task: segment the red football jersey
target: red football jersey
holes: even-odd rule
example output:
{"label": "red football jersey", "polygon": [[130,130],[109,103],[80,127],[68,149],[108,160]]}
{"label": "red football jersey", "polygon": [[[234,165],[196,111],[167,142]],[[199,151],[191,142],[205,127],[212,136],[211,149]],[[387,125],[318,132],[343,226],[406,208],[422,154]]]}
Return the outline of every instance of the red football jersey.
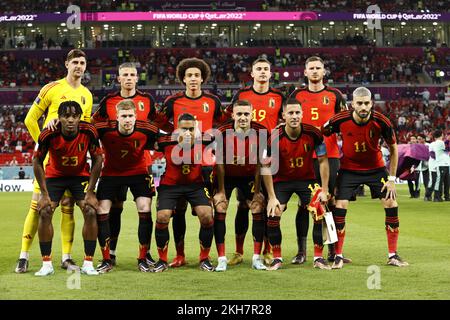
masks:
{"label": "red football jersey", "polygon": [[95,122],[113,120],[117,120],[117,116],[116,105],[121,101],[125,99],[129,99],[133,100],[136,106],[136,118],[143,121],[148,120],[155,120],[156,116],[156,106],[154,98],[150,94],[146,93],[136,90],[136,94],[134,96],[125,98],[121,96],[119,91],[109,94],[100,101],[99,107],[92,117]]}
{"label": "red football jersey", "polygon": [[135,129],[130,135],[123,135],[118,130],[118,121],[97,122],[95,125],[98,131],[100,139],[104,148],[105,158],[104,166],[102,172],[102,176],[127,176],[144,174],[148,174],[146,159],[144,155],[148,149],[152,149],[157,138],[158,128],[147,121],[136,120]]}
{"label": "red football jersey", "polygon": [[[203,184],[202,167],[201,161],[204,148],[202,141],[196,141],[194,145],[187,150],[183,148],[179,145],[176,137],[167,136],[163,136],[158,139],[158,150],[164,152],[166,163],[165,171],[160,180],[160,185],[185,185],[198,183],[199,184]],[[185,164],[183,161],[184,159],[188,159]],[[184,153],[188,151],[188,155]]]}
{"label": "red football jersey", "polygon": [[[293,97],[301,104],[303,112],[303,123],[309,124],[319,128],[334,115],[342,111],[347,109],[345,101],[342,96],[341,92],[337,89],[326,86],[323,90],[316,92],[312,92],[306,87],[295,90],[290,96]],[[327,154],[329,158],[339,158],[339,147],[338,147],[336,135],[332,135],[324,138],[327,150]]]}
{"label": "red football jersey", "polygon": [[[270,135],[264,126],[256,122],[251,122],[251,131],[245,135],[237,133],[234,128],[234,121],[230,121],[217,128],[222,135],[222,147],[218,144],[216,154],[217,164],[225,164],[225,176],[255,176],[257,166],[266,149],[266,152],[270,147]],[[259,131],[263,129],[268,134],[264,135],[260,135]]]}
{"label": "red football jersey", "polygon": [[287,134],[285,130],[285,125],[281,126],[277,131],[276,136],[272,136],[272,155],[274,148],[278,147],[278,156],[272,158],[272,163],[277,160],[278,164],[278,170],[273,179],[274,182],[301,180],[310,180],[316,178],[313,163],[314,150],[323,144],[323,136],[319,129],[307,124],[301,123],[301,134],[296,140],[292,140]]}
{"label": "red football jersey", "polygon": [[364,124],[357,124],[354,120],[352,115],[353,111],[349,110],[332,117],[322,128],[323,134],[326,136],[336,133],[341,132],[343,142],[342,147],[343,156],[340,165],[341,169],[361,171],[376,169],[381,168],[385,166],[382,156],[379,140],[382,136],[388,144],[392,144],[396,143],[395,133],[392,125],[389,119],[377,111],[372,111],[369,121]]}
{"label": "red football jersey", "polygon": [[89,165],[87,162],[87,153],[94,155],[101,154],[101,150],[99,146],[97,129],[92,125],[85,122],[80,122],[79,127],[79,131],[76,137],[72,138],[62,136],[60,124],[57,130],[51,131],[45,128],[41,133],[38,142],[38,148],[34,155],[43,161],[47,153],[49,153],[49,159],[45,168],[46,178],[68,177],[75,176],[89,176]]}
{"label": "red football jersey", "polygon": [[252,121],[260,123],[269,130],[274,129],[277,125],[279,119],[282,119],[282,108],[285,98],[279,89],[269,88],[269,92],[263,93],[259,93],[254,90],[253,86],[248,86],[238,91],[233,98],[229,112],[231,113],[232,105],[238,100],[247,100],[253,105],[253,116]]}
{"label": "red football jersey", "polygon": [[201,125],[201,132],[204,132],[212,128],[214,124],[218,124],[223,121],[224,115],[222,111],[220,99],[215,95],[204,93],[198,98],[188,98],[184,92],[180,92],[167,98],[164,103],[162,113],[165,117],[167,121],[172,121],[175,129],[177,129],[178,118],[181,114],[188,113],[193,115],[198,122],[199,129]]}

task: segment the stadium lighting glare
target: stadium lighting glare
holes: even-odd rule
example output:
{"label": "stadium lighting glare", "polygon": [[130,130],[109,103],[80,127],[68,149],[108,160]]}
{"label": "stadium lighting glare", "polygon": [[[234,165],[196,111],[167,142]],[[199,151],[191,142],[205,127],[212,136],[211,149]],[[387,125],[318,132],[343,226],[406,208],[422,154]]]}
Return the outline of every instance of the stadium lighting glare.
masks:
{"label": "stadium lighting glare", "polygon": [[259,23],[258,23],[254,26],[259,27],[262,25]]}
{"label": "stadium lighting glare", "polygon": [[334,21],[330,21],[329,23],[330,25],[334,25],[336,23]]}
{"label": "stadium lighting glare", "polygon": [[444,77],[445,76],[445,72],[444,71],[440,71],[439,74],[440,77]]}
{"label": "stadium lighting glare", "polygon": [[66,26],[66,22],[65,24],[64,22],[60,24],[60,26],[65,27]]}
{"label": "stadium lighting glare", "polygon": [[406,22],[402,21],[401,24],[403,26],[407,25],[406,24]]}
{"label": "stadium lighting glare", "polygon": [[289,72],[285,71],[283,74],[283,75],[285,78],[289,77]]}
{"label": "stadium lighting glare", "polygon": [[437,22],[433,22],[433,24],[435,27],[438,23]]}
{"label": "stadium lighting glare", "polygon": [[217,23],[213,23],[212,26],[215,27],[217,26]]}
{"label": "stadium lighting glare", "polygon": [[110,26],[108,24],[104,24],[103,26],[104,28],[108,28]]}
{"label": "stadium lighting glare", "polygon": [[137,26],[138,28],[142,28],[142,24],[138,24]]}
{"label": "stadium lighting glare", "polygon": [[368,25],[368,22],[366,20],[364,23],[363,21],[363,25]]}
{"label": "stadium lighting glare", "polygon": [[289,26],[293,27],[295,25],[292,23],[290,23]]}

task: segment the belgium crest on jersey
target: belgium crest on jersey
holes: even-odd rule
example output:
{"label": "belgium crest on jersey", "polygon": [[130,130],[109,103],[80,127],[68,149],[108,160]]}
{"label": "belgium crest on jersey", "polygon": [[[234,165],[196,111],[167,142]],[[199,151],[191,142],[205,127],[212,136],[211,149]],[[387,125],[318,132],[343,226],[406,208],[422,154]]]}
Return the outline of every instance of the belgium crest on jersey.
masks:
{"label": "belgium crest on jersey", "polygon": [[134,140],[134,144],[136,149],[139,148],[140,144],[140,141],[138,140]]}
{"label": "belgium crest on jersey", "polygon": [[374,133],[372,129],[370,129],[369,132],[369,137],[372,138],[374,137]]}
{"label": "belgium crest on jersey", "polygon": [[141,101],[139,101],[138,104],[139,111],[144,111],[144,103]]}
{"label": "belgium crest on jersey", "polygon": [[210,109],[209,105],[206,101],[203,105],[203,109],[204,113],[208,113]]}
{"label": "belgium crest on jersey", "polygon": [[311,151],[311,146],[307,143],[305,143],[304,146],[304,151],[307,152]]}
{"label": "belgium crest on jersey", "polygon": [[275,108],[275,99],[274,98],[270,98],[269,101],[269,107],[271,108]]}
{"label": "belgium crest on jersey", "polygon": [[323,99],[323,104],[325,105],[329,105],[330,101],[328,97],[326,96],[324,96]]}
{"label": "belgium crest on jersey", "polygon": [[81,152],[84,150],[85,146],[84,142],[82,142],[78,144],[78,151]]}

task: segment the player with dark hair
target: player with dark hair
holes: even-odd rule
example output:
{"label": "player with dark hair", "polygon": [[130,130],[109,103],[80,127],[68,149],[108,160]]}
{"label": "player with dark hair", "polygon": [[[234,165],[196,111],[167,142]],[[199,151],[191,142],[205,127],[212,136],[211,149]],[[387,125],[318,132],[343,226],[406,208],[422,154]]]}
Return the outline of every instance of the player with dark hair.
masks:
{"label": "player with dark hair", "polygon": [[[285,124],[279,127],[277,132],[273,134],[271,142],[272,150],[278,148],[279,157],[273,157],[272,162],[278,170],[273,178],[276,197],[281,204],[281,208],[272,216],[268,216],[267,228],[274,255],[273,261],[267,270],[278,270],[282,266],[281,243],[282,236],[280,226],[280,221],[282,213],[294,192],[299,196],[302,206],[307,206],[310,202],[312,193],[317,185],[317,181],[313,167],[314,153],[316,153],[320,168],[322,189],[318,197],[322,204],[327,203],[329,168],[325,145],[320,130],[311,125],[302,123],[303,112],[300,103],[291,97],[283,107],[283,117]],[[322,219],[314,219],[313,233],[314,249],[314,268],[331,269],[322,255],[323,248],[322,229]]]}
{"label": "player with dark hair", "polygon": [[[76,101],[81,107],[83,111],[82,120],[89,122],[91,114],[93,98],[91,93],[86,87],[81,84],[81,80],[86,69],[87,60],[86,55],[81,49],[73,49],[67,55],[65,63],[67,74],[65,78],[57,80],[46,85],[42,88],[27,114],[24,122],[34,141],[38,143],[38,138],[40,133],[39,122],[40,118],[45,115],[43,126],[55,130],[58,118],[57,114],[60,104],[65,101]],[[75,223],[73,216],[74,208],[74,203],[69,191],[65,195],[61,201],[61,230],[62,252],[62,259],[61,268],[71,270],[79,270],[71,256]],[[29,251],[38,227],[39,219],[37,208],[37,202],[40,196],[40,190],[37,182],[35,179],[33,192],[29,211],[25,220],[23,229],[21,250],[15,273],[27,273],[28,267]]]}
{"label": "player with dark hair", "polygon": [[[324,84],[324,79],[326,71],[323,60],[317,56],[312,56],[306,59],[304,73],[308,80],[308,85],[294,91],[290,96],[295,99],[301,104],[303,113],[303,123],[312,125],[319,128],[334,115],[342,111],[347,109],[345,101],[341,93],[338,89],[330,87]],[[328,187],[331,197],[328,202],[328,206],[331,210],[335,207],[334,193],[339,165],[339,151],[336,134],[333,134],[329,137],[324,138],[326,146],[330,170]],[[296,224],[298,248],[298,253],[292,260],[292,264],[303,264],[306,260],[306,249],[307,237],[309,226],[309,214],[306,206],[299,204],[296,219]],[[329,245],[328,261],[332,262],[334,258],[334,245]],[[320,179],[320,173],[318,160],[314,160],[314,168],[317,179]],[[347,258],[343,258],[346,263],[352,262]]]}
{"label": "player with dark hair", "polygon": [[[59,123],[54,131],[45,128],[39,136],[39,145],[33,159],[33,166],[35,175],[41,189],[41,197],[37,204],[40,218],[38,227],[39,241],[43,262],[43,267],[34,275],[39,276],[46,276],[54,273],[51,257],[53,233],[52,218],[54,210],[58,205],[66,189],[70,191],[83,213],[84,219],[83,233],[85,257],[81,272],[90,275],[98,274],[94,268],[92,260],[95,252],[97,232],[96,215],[98,204],[94,192],[95,186],[101,171],[102,161],[101,151],[99,147],[98,136],[94,126],[85,122],[80,122],[83,112],[81,107],[76,101],[67,101],[60,104],[58,112]],[[89,173],[89,165],[86,160],[88,152],[92,159],[92,169]],[[49,159],[44,168],[44,160],[49,153]]]}
{"label": "player with dark hair", "polygon": [[[142,92],[136,88],[138,81],[138,72],[136,66],[130,62],[125,62],[119,66],[117,79],[120,85],[120,90],[109,94],[100,101],[99,107],[92,117],[94,122],[113,120],[117,120],[117,113],[116,108],[117,104],[125,99],[129,99],[133,100],[136,106],[136,120],[145,121],[149,120],[157,123],[158,115],[156,103],[154,99],[150,94]],[[116,265],[116,249],[121,226],[121,214],[123,210],[123,204],[127,196],[128,188],[124,187],[122,191],[113,202],[109,216],[109,220],[111,236],[109,240],[110,256],[112,265]],[[152,170],[151,172],[152,160],[149,152],[147,149],[145,156],[147,163],[148,173],[153,181]],[[155,263],[149,251],[146,256],[147,263],[152,265]],[[166,129],[171,127],[161,125],[162,128]]]}
{"label": "player with dark hair", "polygon": [[149,262],[146,258],[149,250],[153,224],[151,213],[151,198],[155,193],[153,179],[148,173],[147,163],[144,154],[147,150],[152,149],[157,138],[158,128],[147,121],[136,120],[136,105],[132,99],[126,99],[119,102],[116,108],[117,114],[116,121],[97,122],[96,125],[105,154],[105,163],[98,187],[97,196],[99,201],[98,222],[99,232],[98,236],[104,261],[96,268],[99,272],[104,273],[112,270],[112,264],[109,247],[110,232],[109,215],[113,201],[122,193],[124,188],[129,189],[133,195],[139,217],[138,233],[139,247],[138,267],[141,272],[148,272],[150,268]]}
{"label": "player with dark hair", "polygon": [[[267,130],[271,131],[275,128],[282,117],[282,105],[285,99],[282,92],[270,86],[270,80],[272,75],[271,68],[271,64],[266,58],[257,58],[252,64],[251,75],[253,79],[253,84],[238,91],[233,98],[231,108],[237,100],[246,100],[250,102],[253,108],[252,115],[252,121],[256,122],[264,126]],[[235,219],[235,232],[236,250],[229,262],[230,265],[235,265],[243,262],[243,247],[249,223],[248,215],[249,209],[245,198],[238,188],[237,197],[239,202]],[[266,240],[263,252],[266,264],[271,264],[272,257],[269,244]]]}
{"label": "player with dark hair", "polygon": [[[218,265],[215,271],[227,271],[227,259],[225,255],[225,242],[226,226],[225,219],[228,206],[228,201],[234,189],[239,189],[244,196],[252,213],[252,230],[254,249],[252,261],[252,268],[258,270],[267,270],[261,258],[261,253],[264,235],[265,222],[264,215],[265,198],[261,191],[261,160],[264,153],[269,151],[269,135],[267,129],[259,123],[251,121],[252,117],[252,106],[247,100],[239,100],[234,103],[233,108],[232,120],[222,125],[218,129],[222,136],[221,145],[217,145],[216,186],[217,191],[214,196],[215,216],[214,220],[215,228],[215,239],[218,252]],[[266,174],[262,176],[268,197],[267,211],[279,205],[273,190],[272,176]]]}
{"label": "player with dark hair", "polygon": [[[185,87],[185,91],[178,93],[167,98],[164,103],[162,114],[167,122],[172,122],[176,130],[177,127],[177,120],[180,115],[186,113],[193,115],[198,123],[198,128],[202,133],[212,129],[214,125],[219,124],[225,120],[220,100],[217,96],[207,93],[202,90],[202,85],[208,80],[211,73],[209,65],[205,61],[195,58],[188,58],[181,61],[178,65],[176,70],[177,78]],[[184,249],[184,238],[186,230],[186,221],[185,214],[187,206],[186,200],[180,198],[175,210],[172,221],[173,225],[174,241],[176,249],[176,256],[169,267],[179,267],[186,264]],[[203,180],[211,192],[211,184],[214,161],[212,155],[205,157],[202,169]]]}
{"label": "player with dark hair", "polygon": [[[333,117],[325,123],[322,129],[324,135],[329,136],[335,133],[341,133],[343,143],[342,148],[343,155],[337,181],[336,208],[332,211],[336,227],[338,239],[336,246],[336,255],[332,268],[341,269],[344,263],[342,254],[345,235],[345,219],[349,202],[355,191],[363,183],[370,187],[372,198],[380,198],[385,211],[385,222],[388,244],[388,265],[403,267],[408,265],[397,253],[397,245],[399,233],[398,205],[396,201],[395,178],[398,161],[398,152],[394,129],[389,119],[380,113],[372,110],[371,92],[366,87],[358,87],[353,93],[352,110],[345,111]],[[390,166],[388,172],[385,166],[380,148],[379,141],[381,137],[386,141],[390,152]]]}
{"label": "player with dark hair", "polygon": [[195,117],[188,113],[178,116],[177,128],[172,135],[163,136],[158,139],[158,150],[163,151],[166,159],[166,168],[158,188],[157,216],[155,234],[158,250],[159,260],[151,272],[162,272],[168,269],[168,247],[169,237],[168,224],[180,197],[188,201],[198,217],[200,224],[199,240],[200,244],[200,269],[206,271],[215,271],[209,259],[209,254],[214,233],[213,229],[214,221],[209,192],[204,183],[202,172],[202,163],[204,144],[212,142],[202,140],[202,133],[198,130]]}

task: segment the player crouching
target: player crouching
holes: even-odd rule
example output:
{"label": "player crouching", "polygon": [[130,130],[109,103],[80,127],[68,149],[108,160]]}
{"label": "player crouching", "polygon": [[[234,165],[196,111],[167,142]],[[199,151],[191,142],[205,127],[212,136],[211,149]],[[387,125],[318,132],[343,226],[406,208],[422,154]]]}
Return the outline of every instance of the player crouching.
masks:
{"label": "player crouching", "polygon": [[158,141],[158,149],[164,153],[166,160],[166,168],[158,188],[157,215],[155,234],[159,257],[159,260],[150,272],[162,272],[168,269],[168,250],[169,236],[168,225],[177,203],[180,198],[185,198],[194,210],[200,222],[199,240],[200,244],[200,269],[206,271],[215,271],[209,259],[209,254],[214,232],[213,212],[210,203],[210,196],[208,190],[204,185],[202,173],[202,157],[204,148],[203,144],[212,141],[204,141],[196,135],[197,129],[196,121],[193,115],[186,113],[180,115],[178,119],[178,129],[170,136],[162,136]]}
{"label": "player crouching", "polygon": [[[85,257],[81,272],[88,275],[98,275],[98,272],[94,269],[92,261],[96,246],[97,230],[96,213],[98,205],[94,192],[94,188],[100,174],[102,163],[101,151],[99,145],[97,131],[93,125],[80,121],[82,113],[81,105],[74,101],[67,101],[60,104],[58,111],[58,118],[60,123],[55,131],[46,129],[41,132],[38,143],[38,149],[35,153],[33,161],[33,167],[35,175],[41,189],[41,197],[38,203],[39,219],[38,235],[43,264],[40,270],[34,274],[38,276],[46,276],[54,273],[51,256],[53,233],[52,217],[55,209],[67,188],[72,193],[77,204],[82,210],[84,218],[83,234]],[[87,162],[87,155],[89,151],[93,165],[90,173]],[[49,152],[49,160],[44,170],[43,161]]]}

